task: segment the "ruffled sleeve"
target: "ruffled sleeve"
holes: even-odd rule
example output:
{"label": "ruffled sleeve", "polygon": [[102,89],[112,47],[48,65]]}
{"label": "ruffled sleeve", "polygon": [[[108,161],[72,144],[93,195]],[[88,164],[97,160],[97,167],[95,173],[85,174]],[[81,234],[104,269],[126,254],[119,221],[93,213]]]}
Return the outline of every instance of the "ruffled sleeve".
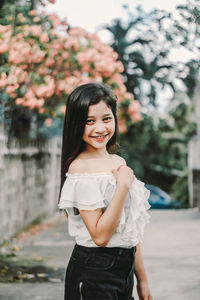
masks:
{"label": "ruffled sleeve", "polygon": [[74,208],[86,210],[94,210],[98,208],[102,208],[106,206],[104,201],[104,197],[101,192],[97,181],[95,177],[84,174],[66,174],[67,176],[61,192],[61,195],[59,205],[58,205],[60,209],[65,209]]}
{"label": "ruffled sleeve", "polygon": [[135,244],[142,242],[144,233],[144,230],[147,223],[149,223],[150,216],[147,211],[151,206],[150,205],[148,201],[149,196],[151,192],[147,189],[146,189],[143,182],[137,179],[135,179],[129,191],[130,195],[130,208],[128,216],[126,222],[122,227],[123,223],[119,228],[120,232],[121,230],[121,235],[123,240],[129,243],[131,242]]}

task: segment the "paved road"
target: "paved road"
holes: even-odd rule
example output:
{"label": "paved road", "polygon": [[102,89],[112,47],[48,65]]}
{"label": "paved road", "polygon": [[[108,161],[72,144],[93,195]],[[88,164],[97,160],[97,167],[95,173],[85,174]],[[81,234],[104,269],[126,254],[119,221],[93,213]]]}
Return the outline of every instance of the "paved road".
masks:
{"label": "paved road", "polygon": [[[195,209],[187,210],[154,210],[150,211],[151,217],[151,222],[146,229],[144,242],[141,247],[152,293],[154,300],[200,300],[200,213]],[[18,256],[22,259],[27,256],[32,257],[37,254],[43,258],[45,266],[50,267],[57,267],[62,269],[64,275],[64,270],[66,266],[73,246],[73,242],[67,234],[67,224],[65,219],[57,216],[52,220],[53,226],[36,235],[31,237],[23,242],[23,248],[19,251]],[[34,300],[38,299],[45,300],[63,300],[63,281],[58,283],[52,283],[48,282],[42,283],[0,283],[0,300]],[[138,300],[137,296],[134,297]]]}

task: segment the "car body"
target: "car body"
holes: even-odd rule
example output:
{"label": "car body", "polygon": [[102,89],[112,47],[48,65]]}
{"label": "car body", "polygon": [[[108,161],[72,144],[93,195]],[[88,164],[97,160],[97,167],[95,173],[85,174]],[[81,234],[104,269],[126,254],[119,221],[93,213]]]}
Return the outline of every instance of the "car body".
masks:
{"label": "car body", "polygon": [[156,186],[148,184],[146,184],[145,187],[150,191],[149,204],[150,204],[152,209],[165,209],[180,208],[180,203],[177,201],[172,200],[172,198],[164,191],[160,188]]}

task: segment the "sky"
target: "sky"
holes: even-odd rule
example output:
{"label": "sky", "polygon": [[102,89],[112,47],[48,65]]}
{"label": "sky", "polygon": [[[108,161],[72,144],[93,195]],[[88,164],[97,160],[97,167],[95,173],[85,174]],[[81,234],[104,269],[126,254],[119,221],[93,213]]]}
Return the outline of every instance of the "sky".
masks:
{"label": "sky", "polygon": [[174,12],[177,5],[185,3],[188,0],[169,0],[165,1],[157,0],[56,0],[56,4],[50,4],[45,8],[50,12],[57,13],[61,17],[67,17],[69,23],[73,26],[78,26],[83,28],[91,32],[95,32],[97,28],[101,25],[105,23],[110,23],[113,18],[124,16],[124,11],[121,6],[127,4],[131,7],[134,7],[141,4],[145,11],[149,11],[155,8],[167,10],[171,12]]}
{"label": "sky", "polygon": [[[55,4],[50,4],[46,7],[46,11],[58,14],[62,18],[66,17],[69,24],[75,27],[81,27],[90,32],[90,33],[97,32],[101,40],[106,43],[109,43],[111,37],[110,33],[106,30],[101,29],[104,24],[111,24],[112,20],[119,17],[125,20],[128,16],[122,6],[127,4],[133,10],[137,5],[141,5],[146,12],[150,11],[156,8],[159,9],[163,9],[172,12],[175,16],[176,14],[175,6],[186,3],[189,0],[167,0],[163,1],[159,0],[56,0]],[[187,60],[189,54],[186,50],[182,49],[183,50],[173,50],[172,56],[172,60],[177,60],[177,56],[183,60]]]}

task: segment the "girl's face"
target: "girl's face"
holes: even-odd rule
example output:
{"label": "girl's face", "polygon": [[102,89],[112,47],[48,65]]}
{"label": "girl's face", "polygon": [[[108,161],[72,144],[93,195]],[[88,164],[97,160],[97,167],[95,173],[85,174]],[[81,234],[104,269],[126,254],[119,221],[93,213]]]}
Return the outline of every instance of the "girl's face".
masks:
{"label": "girl's face", "polygon": [[115,120],[112,111],[102,99],[101,101],[96,104],[92,105],[89,106],[88,112],[88,116],[86,122],[82,139],[85,142],[86,150],[102,149],[106,149],[106,145],[113,135],[115,131]]}

